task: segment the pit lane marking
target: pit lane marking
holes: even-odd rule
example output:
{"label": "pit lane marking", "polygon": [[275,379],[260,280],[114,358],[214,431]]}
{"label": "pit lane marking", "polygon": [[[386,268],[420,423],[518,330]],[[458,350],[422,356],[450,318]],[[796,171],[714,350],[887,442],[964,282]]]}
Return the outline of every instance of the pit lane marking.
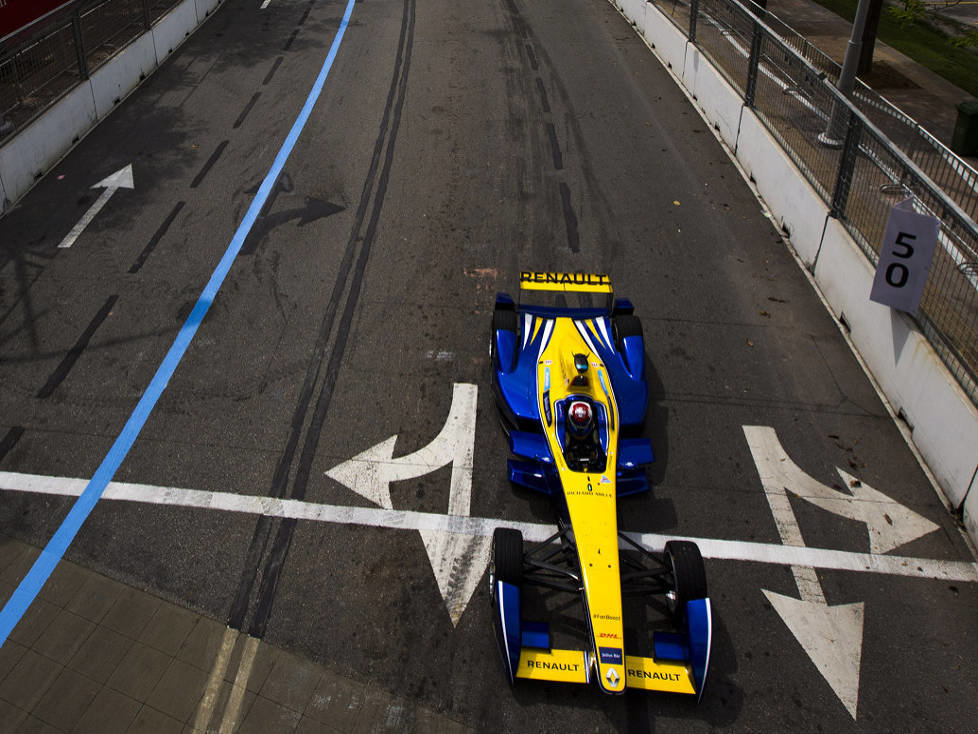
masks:
{"label": "pit lane marking", "polygon": [[299,113],[278,152],[273,163],[223,255],[166,355],[114,443],[66,516],[29,571],[0,610],[0,647],[4,644],[56,567],[128,454],[196,334],[255,223],[298,140],[322,92],[352,16],[355,0],[348,0],[344,13],[326,57]]}
{"label": "pit lane marking", "polygon": [[[112,481],[108,484],[101,499],[255,514],[349,525],[358,525],[401,530],[457,533],[488,537],[501,525],[521,530],[526,540],[539,543],[554,534],[553,525],[369,507],[342,506],[276,498]],[[744,561],[785,566],[806,566],[829,570],[849,571],[978,584],[978,563],[974,562],[915,558],[755,542],[628,532],[630,538],[650,549],[661,550],[668,540],[681,539],[697,543],[703,556],[708,559]],[[79,496],[85,488],[88,480],[0,471],[0,490],[64,496]]]}

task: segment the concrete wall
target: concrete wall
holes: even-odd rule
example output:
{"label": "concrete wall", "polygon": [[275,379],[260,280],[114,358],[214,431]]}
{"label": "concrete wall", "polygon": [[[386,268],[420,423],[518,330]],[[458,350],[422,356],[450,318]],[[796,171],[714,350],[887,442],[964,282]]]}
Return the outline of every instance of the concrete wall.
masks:
{"label": "concrete wall", "polygon": [[22,196],[88,132],[165,60],[216,8],[223,0],[184,0],[159,21],[151,30],[121,51],[92,74],[90,78],[67,93],[29,125],[3,141],[0,147],[0,213],[5,211]]}
{"label": "concrete wall", "polygon": [[910,425],[913,442],[953,507],[963,506],[965,526],[973,539],[978,540],[978,489],[974,489],[978,467],[978,411],[914,323],[904,314],[868,300],[875,270],[840,222],[830,217],[828,207],[750,108],[744,106],[740,96],[677,27],[654,6],[641,0],[612,0],[692,98],[702,117],[716,130],[756,186],[758,194],[775,217],[775,221],[790,237],[792,247],[810,271],[834,315],[849,324],[851,340],[893,407]]}

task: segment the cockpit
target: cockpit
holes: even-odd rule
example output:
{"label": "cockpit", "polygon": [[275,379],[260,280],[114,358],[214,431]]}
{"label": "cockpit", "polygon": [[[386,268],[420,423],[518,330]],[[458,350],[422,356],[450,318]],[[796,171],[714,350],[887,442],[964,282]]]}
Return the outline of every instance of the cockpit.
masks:
{"label": "cockpit", "polygon": [[608,423],[605,407],[599,402],[593,399],[588,356],[584,354],[573,354],[574,375],[569,381],[570,394],[555,405],[557,421],[557,436],[560,441],[565,461],[571,470],[577,472],[603,472],[607,463]]}

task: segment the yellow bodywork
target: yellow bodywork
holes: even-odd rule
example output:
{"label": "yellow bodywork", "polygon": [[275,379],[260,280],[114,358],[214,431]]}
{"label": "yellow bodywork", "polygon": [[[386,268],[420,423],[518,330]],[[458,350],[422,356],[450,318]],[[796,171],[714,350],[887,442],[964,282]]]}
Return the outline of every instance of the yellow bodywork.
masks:
{"label": "yellow bodywork", "polygon": [[696,694],[691,666],[684,663],[663,661],[657,662],[651,658],[632,656],[626,656],[627,687],[632,688],[688,694]]}
{"label": "yellow bodywork", "polygon": [[524,290],[538,290],[567,292],[612,293],[609,277],[605,274],[570,273],[558,272],[544,272],[522,271],[520,275],[520,288]]}
{"label": "yellow bodywork", "polygon": [[[569,513],[581,569],[586,610],[589,620],[599,683],[607,692],[623,692],[626,684],[616,509],[616,473],[618,437],[618,416],[610,378],[600,357],[591,351],[572,318],[554,318],[551,339],[537,361],[537,379],[540,414],[553,416],[553,420],[544,422],[545,433],[559,476]],[[571,395],[585,395],[605,408],[608,428],[607,460],[603,472],[580,472],[570,469],[565,459],[558,434],[555,404]],[[578,374],[574,364],[574,354],[585,354],[589,363],[586,386],[572,386],[571,381]],[[580,325],[594,335],[596,330],[592,321],[581,321]]]}
{"label": "yellow bodywork", "polygon": [[516,677],[535,680],[541,680],[574,683],[588,683],[588,656],[584,651],[576,650],[561,650],[557,649],[548,651],[526,648],[522,648]]}

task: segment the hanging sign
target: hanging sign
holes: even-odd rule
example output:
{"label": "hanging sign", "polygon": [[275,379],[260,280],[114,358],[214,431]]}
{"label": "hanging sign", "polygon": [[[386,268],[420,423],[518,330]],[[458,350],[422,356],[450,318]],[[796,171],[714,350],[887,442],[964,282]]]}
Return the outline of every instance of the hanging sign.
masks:
{"label": "hanging sign", "polygon": [[881,246],[878,265],[870,296],[871,300],[915,315],[921,301],[928,274],[936,247],[941,220],[933,216],[916,213],[913,209],[913,199],[909,198],[892,207]]}

